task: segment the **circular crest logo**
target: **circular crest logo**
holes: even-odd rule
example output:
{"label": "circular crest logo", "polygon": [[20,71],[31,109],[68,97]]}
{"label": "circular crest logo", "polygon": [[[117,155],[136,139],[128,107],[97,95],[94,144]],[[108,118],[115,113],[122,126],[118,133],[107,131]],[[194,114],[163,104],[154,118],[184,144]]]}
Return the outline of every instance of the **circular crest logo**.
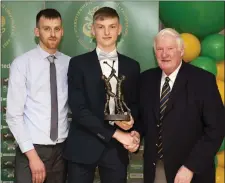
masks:
{"label": "circular crest logo", "polygon": [[11,12],[10,9],[7,8],[5,4],[2,3],[1,6],[2,11],[1,20],[1,36],[0,34],[2,44],[2,48],[6,48],[11,42],[11,39],[15,32],[15,22]]}
{"label": "circular crest logo", "polygon": [[[104,6],[98,2],[86,2],[80,7],[75,16],[74,21],[74,29],[75,35],[79,43],[86,49],[90,51],[93,50],[96,46],[96,44],[92,35],[91,30],[93,16],[96,11],[100,8]],[[120,17],[120,24],[121,22],[123,28],[122,33],[122,34],[118,39],[117,45],[121,44],[124,40],[128,34],[128,27],[129,23],[128,18],[126,14],[125,9],[120,3],[115,2],[116,7],[115,8],[117,11]]]}

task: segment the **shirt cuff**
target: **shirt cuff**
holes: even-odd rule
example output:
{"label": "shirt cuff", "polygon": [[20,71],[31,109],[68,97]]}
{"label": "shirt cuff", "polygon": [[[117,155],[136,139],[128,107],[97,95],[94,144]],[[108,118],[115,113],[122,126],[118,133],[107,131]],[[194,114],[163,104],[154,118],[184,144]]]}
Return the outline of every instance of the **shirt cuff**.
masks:
{"label": "shirt cuff", "polygon": [[109,121],[109,124],[113,126],[114,126],[114,121]]}
{"label": "shirt cuff", "polygon": [[33,149],[34,149],[34,148],[33,144],[31,140],[21,143],[18,144],[22,152],[23,153],[24,153]]}

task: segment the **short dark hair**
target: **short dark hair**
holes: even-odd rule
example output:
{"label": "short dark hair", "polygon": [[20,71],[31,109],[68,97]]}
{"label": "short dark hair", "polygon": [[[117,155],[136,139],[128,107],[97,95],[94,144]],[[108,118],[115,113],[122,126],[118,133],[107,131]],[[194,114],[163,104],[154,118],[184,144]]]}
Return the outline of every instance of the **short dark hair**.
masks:
{"label": "short dark hair", "polygon": [[49,9],[44,9],[39,12],[36,17],[36,26],[38,26],[39,21],[42,16],[48,19],[53,19],[60,18],[61,20],[61,14],[55,9],[47,8]]}
{"label": "short dark hair", "polygon": [[116,18],[114,17],[118,18],[119,21],[119,16],[116,10],[110,7],[103,7],[99,9],[94,13],[93,18],[93,22],[96,20],[104,20],[104,18],[109,18],[107,17]]}

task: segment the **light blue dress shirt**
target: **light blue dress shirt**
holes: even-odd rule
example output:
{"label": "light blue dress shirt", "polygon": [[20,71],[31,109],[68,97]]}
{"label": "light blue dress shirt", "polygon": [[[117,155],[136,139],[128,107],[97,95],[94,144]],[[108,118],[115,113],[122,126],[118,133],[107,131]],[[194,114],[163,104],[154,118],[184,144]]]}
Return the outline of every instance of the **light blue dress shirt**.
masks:
{"label": "light blue dress shirt", "polygon": [[38,45],[37,48],[33,49],[18,57],[11,63],[7,99],[7,105],[6,120],[10,129],[14,136],[22,152],[26,152],[34,148],[33,144],[52,145],[63,142],[67,138],[69,125],[67,117],[68,109],[67,98],[68,100],[68,91],[67,74],[70,57],[58,51],[54,54],[56,58],[55,61],[57,77],[58,108],[58,138],[55,142],[50,139],[51,109],[50,82],[50,63],[47,58],[50,54],[45,51]]}

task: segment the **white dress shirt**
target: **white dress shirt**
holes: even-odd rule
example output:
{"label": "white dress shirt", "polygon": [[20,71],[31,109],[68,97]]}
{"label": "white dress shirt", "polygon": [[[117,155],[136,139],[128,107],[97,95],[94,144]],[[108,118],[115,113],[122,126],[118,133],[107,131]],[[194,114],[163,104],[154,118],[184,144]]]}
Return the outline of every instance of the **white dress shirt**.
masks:
{"label": "white dress shirt", "polygon": [[164,73],[166,72],[162,72],[161,82],[160,91],[160,98],[161,96],[162,88],[165,82],[165,78],[168,77],[169,77],[170,81],[169,82],[170,87],[170,91],[172,91],[173,86],[175,82],[176,78],[182,64],[182,60],[180,64],[178,67],[177,67],[175,71],[168,76]]}
{"label": "white dress shirt", "polygon": [[[113,61],[114,63],[114,67],[113,67],[116,71],[116,76],[118,76],[118,57],[114,60],[109,59],[99,60],[102,72],[102,74],[106,76],[106,77],[110,77],[109,76],[112,70],[113,69],[108,66],[108,65],[103,62],[105,61],[112,67],[113,65]],[[115,103],[113,98],[111,97],[110,96],[109,107],[110,114],[115,114]],[[113,76],[110,81],[112,89],[112,92],[116,94],[116,89],[117,81]],[[117,56],[117,52],[116,49],[114,50],[113,51],[108,53],[107,55],[114,55],[116,54]],[[101,51],[100,48],[97,47],[96,50],[98,57]],[[110,122],[111,125],[115,124],[112,122]]]}
{"label": "white dress shirt", "polygon": [[52,145],[63,142],[66,138],[68,134],[68,130],[69,126],[67,116],[68,110],[68,106],[67,102],[68,98],[68,91],[67,74],[70,57],[58,51],[54,54],[56,58],[55,61],[57,80],[58,108],[58,138],[55,142],[50,139],[51,111],[50,74],[50,63],[47,58],[50,54],[45,51],[38,45],[37,48],[33,49],[18,57],[11,63],[7,99],[7,105],[6,120],[10,129],[14,136],[22,152],[26,152],[34,148],[33,144]]}

